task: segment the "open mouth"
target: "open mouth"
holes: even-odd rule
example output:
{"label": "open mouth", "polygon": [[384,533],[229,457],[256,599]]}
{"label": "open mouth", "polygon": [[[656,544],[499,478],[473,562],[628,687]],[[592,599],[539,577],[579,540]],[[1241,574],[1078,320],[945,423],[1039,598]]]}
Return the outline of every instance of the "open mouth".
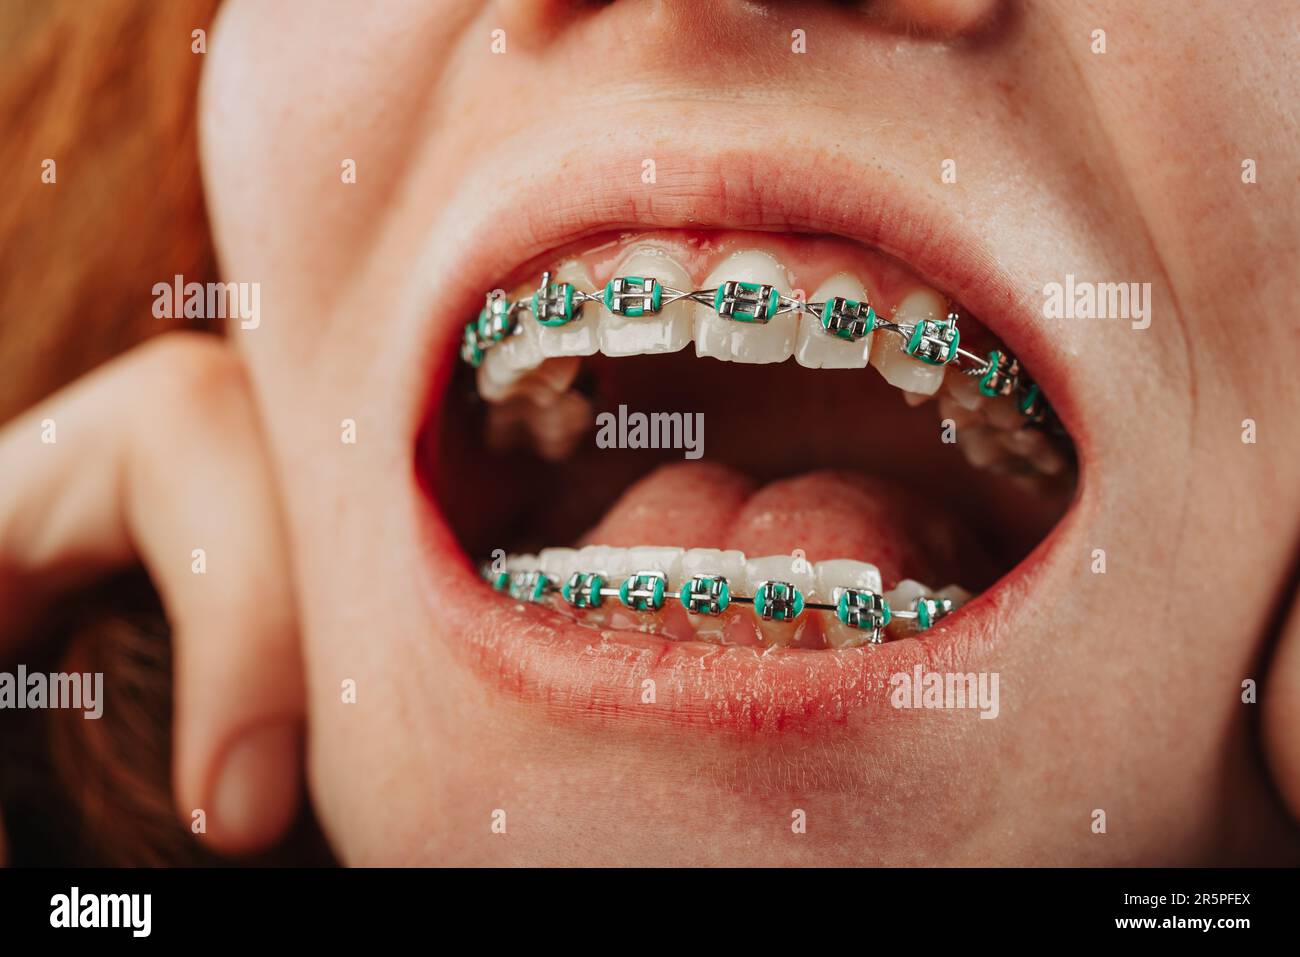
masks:
{"label": "open mouth", "polygon": [[592,235],[523,263],[493,291],[462,336],[460,371],[421,432],[421,478],[495,602],[584,629],[591,639],[822,656],[912,639],[927,642],[939,623],[959,623],[962,607],[1010,574],[1056,525],[1072,500],[1078,473],[1074,447],[1033,376],[978,316],[929,285],[899,260],[850,240],[812,233],[650,229]]}

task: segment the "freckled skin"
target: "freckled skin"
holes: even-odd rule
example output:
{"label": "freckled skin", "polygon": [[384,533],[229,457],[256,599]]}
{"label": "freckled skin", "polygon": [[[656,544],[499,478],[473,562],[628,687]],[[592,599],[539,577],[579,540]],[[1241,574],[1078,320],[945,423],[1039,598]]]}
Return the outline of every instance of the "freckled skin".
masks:
{"label": "freckled skin", "polygon": [[[309,672],[311,793],[335,848],[351,863],[1168,864],[1297,861],[1296,827],[1276,799],[1252,738],[1257,714],[1239,701],[1241,680],[1262,675],[1268,621],[1300,533],[1299,342],[1293,330],[1297,267],[1294,121],[1271,111],[1300,101],[1299,81],[1280,39],[1294,31],[1287,4],[1260,2],[1227,18],[1216,5],[1036,5],[985,19],[983,5],[891,2],[883,21],[838,5],[798,7],[809,53],[767,57],[720,42],[746,35],[788,49],[789,16],[756,17],[747,5],[625,2],[536,14],[530,4],[318,2],[307,19],[286,5],[227,0],[211,39],[202,104],[203,159],[215,234],[227,279],[262,282],[262,327],[233,335],[247,363],[283,488]],[[727,161],[732,178],[701,179],[717,137],[780,156],[819,152],[814,168],[839,169],[952,210],[1028,297],[1069,273],[1097,282],[1151,282],[1152,326],[1060,320],[1051,329],[1072,373],[1069,401],[1084,462],[1077,505],[1016,587],[1001,594],[1003,619],[954,644],[899,643],[897,665],[999,672],[1000,717],[891,709],[886,676],[844,667],[836,678],[793,656],[724,688],[681,720],[664,720],[664,709],[720,675],[716,649],[662,653],[647,645],[584,659],[556,621],[474,592],[435,618],[424,602],[469,580],[444,527],[421,536],[412,447],[430,392],[448,385],[429,351],[448,343],[464,315],[411,316],[419,281],[457,282],[445,269],[463,247],[464,210],[499,194],[562,191],[591,174],[568,149],[585,136],[613,138],[640,129],[617,181],[629,185],[622,218],[639,218],[702,191],[743,191],[745,164]],[[642,704],[639,679],[620,697],[578,693],[604,675],[653,676],[658,710]],[[358,420],[357,446],[337,442],[340,419]],[[807,834],[790,835],[791,808],[807,811]],[[1088,572],[1093,548],[1107,550],[1107,575]],[[1096,807],[1113,823],[1103,838],[1088,829]],[[508,838],[489,831],[496,808],[507,810]],[[342,680],[356,681],[357,705],[339,704]],[[507,53],[491,54],[491,30],[506,29]],[[657,158],[655,184],[640,183],[643,158]],[[1098,24],[1107,30],[1108,53],[1089,50]],[[1258,161],[1258,183],[1240,181],[1245,158]],[[1256,420],[1258,442],[1240,442],[1245,418]],[[940,181],[943,159],[955,159],[956,183]],[[356,183],[339,180],[347,158],[356,160]],[[813,57],[851,70],[808,69]]]}

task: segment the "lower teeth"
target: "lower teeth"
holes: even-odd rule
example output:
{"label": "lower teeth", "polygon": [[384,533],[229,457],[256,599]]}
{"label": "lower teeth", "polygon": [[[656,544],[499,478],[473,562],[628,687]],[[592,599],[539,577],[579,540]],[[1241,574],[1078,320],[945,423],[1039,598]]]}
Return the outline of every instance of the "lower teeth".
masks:
{"label": "lower teeth", "polygon": [[[661,613],[676,608],[705,627],[693,627],[691,638],[728,644],[797,645],[804,647],[846,647],[878,643],[924,631],[959,607],[969,595],[954,585],[937,592],[907,579],[887,593],[877,588],[820,583],[810,586],[774,577],[757,580],[749,590],[719,573],[698,573],[685,576],[654,567],[614,578],[600,570],[582,569],[566,574],[541,569],[533,556],[511,556],[501,565],[484,564],[481,575],[497,590],[521,601],[546,605],[573,614],[580,622],[598,627],[617,627],[681,637],[680,631],[664,624]],[[736,622],[736,606],[749,606],[756,641],[736,640],[736,632],[708,625],[727,617]],[[813,575],[806,561],[794,555],[755,560],[765,568],[785,563],[805,581]],[[871,565],[838,562],[825,564],[868,568],[867,577],[880,578]],[[619,623],[607,612],[625,609],[639,614],[640,619],[619,615]],[[820,636],[808,625],[821,624]]]}

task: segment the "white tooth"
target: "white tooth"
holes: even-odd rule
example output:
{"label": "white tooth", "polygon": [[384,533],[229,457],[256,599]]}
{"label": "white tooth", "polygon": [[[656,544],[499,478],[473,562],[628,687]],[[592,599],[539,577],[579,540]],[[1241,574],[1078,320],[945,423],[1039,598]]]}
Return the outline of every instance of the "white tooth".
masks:
{"label": "white tooth", "polygon": [[1024,416],[1019,410],[1015,397],[999,397],[988,402],[981,410],[989,424],[996,428],[1009,431],[1018,429],[1025,424]]}
{"label": "white tooth", "polygon": [[1029,428],[1024,428],[1013,431],[998,433],[999,440],[1005,449],[1017,456],[1028,459],[1041,450],[1047,443],[1047,438],[1040,430]]}
{"label": "white tooth", "polygon": [[878,568],[870,563],[848,560],[829,560],[816,563],[814,567],[815,579],[814,593],[818,602],[831,604],[838,600],[836,589],[846,588],[869,590],[878,594],[882,593],[882,579]]}
{"label": "white tooth", "polygon": [[616,586],[632,575],[644,571],[660,571],[667,575],[669,588],[679,585],[681,560],[684,550],[679,548],[651,546],[638,546],[631,548],[609,548],[602,558],[605,563],[602,567],[612,586]]}
{"label": "white tooth", "polygon": [[[954,610],[967,602],[971,596],[963,587],[951,585],[937,591],[915,580],[905,579],[893,589],[886,593],[886,598],[892,611],[913,611],[914,602],[921,597],[936,598],[950,598],[953,602]],[[918,625],[915,619],[900,619],[895,617],[888,628],[895,637],[917,633]]]}
{"label": "white tooth", "polygon": [[[745,593],[753,597],[761,583],[776,581],[789,583],[802,593],[806,602],[815,584],[815,575],[813,566],[801,557],[789,555],[756,557],[747,561],[745,573]],[[793,645],[809,624],[808,615],[802,615],[792,621],[758,620],[756,624],[762,637],[762,643],[768,647]]]}
{"label": "white tooth", "polygon": [[757,587],[764,581],[777,581],[790,583],[802,592],[806,598],[813,590],[815,583],[815,574],[814,567],[804,559],[789,555],[761,557],[747,560],[745,570],[745,580],[746,594],[753,595]]}
{"label": "white tooth", "polygon": [[[838,590],[844,588],[868,590],[880,595],[883,591],[881,575],[877,567],[869,563],[847,560],[831,560],[816,563],[815,568],[816,583],[814,588],[815,600],[820,603],[834,604],[838,602]],[[825,612],[821,618],[822,634],[827,645],[832,648],[853,647],[869,643],[868,632],[847,625],[839,621],[834,612]]]}
{"label": "white tooth", "polygon": [[985,427],[985,421],[978,411],[967,409],[959,405],[952,396],[945,394],[940,394],[937,402],[940,421],[951,419],[958,432],[966,426]]}
{"label": "white tooth", "polygon": [[891,609],[895,611],[910,611],[915,600],[919,597],[932,595],[932,591],[927,585],[911,579],[904,579],[884,595]]}
{"label": "white tooth", "polygon": [[670,588],[680,588],[681,570],[681,562],[684,550],[679,548],[650,546],[638,546],[628,550],[629,574],[642,571],[659,571],[665,573]]}
{"label": "white tooth", "polygon": [[581,358],[573,356],[564,356],[545,360],[541,365],[521,378],[515,387],[515,392],[529,399],[535,406],[548,406],[566,394],[576,377],[581,364]]}
{"label": "white tooth", "polygon": [[[869,335],[855,342],[846,341],[826,333],[820,322],[820,317],[806,315],[799,317],[795,354],[797,363],[809,368],[866,368],[873,336]],[[823,302],[833,297],[840,297],[860,301],[868,296],[857,279],[846,273],[837,273],[822,283],[811,295],[809,302]]]}
{"label": "white tooth", "polygon": [[505,560],[505,564],[506,570],[510,572],[535,570],[538,566],[538,555],[530,553],[514,555],[508,555]]}
{"label": "white tooth", "polygon": [[[698,304],[686,300],[681,300],[664,307],[660,313],[634,318],[614,315],[601,305],[588,304],[587,309],[598,310],[600,350],[606,356],[671,353],[685,348],[692,340]],[[657,279],[662,286],[689,292],[693,287],[692,280],[684,268],[661,250],[654,248],[634,249],[616,268],[614,276],[635,276]]]}
{"label": "white tooth", "polygon": [[934,398],[934,396],[904,391],[903,396],[905,403],[910,407],[917,407]]}
{"label": "white tooth", "polygon": [[582,361],[577,357],[560,357],[545,361],[534,371],[534,377],[555,393],[561,394],[568,391],[576,376]]}
{"label": "white tooth", "polygon": [[982,407],[989,399],[979,391],[979,376],[954,373],[945,377],[945,393],[951,396],[954,401],[964,409],[973,411]]}
{"label": "white tooth", "polygon": [[[870,362],[887,382],[902,390],[923,395],[934,395],[943,384],[945,373],[944,366],[932,366],[911,357],[902,350],[903,339],[896,334],[880,333],[881,340],[871,352]],[[912,324],[923,319],[943,319],[947,313],[946,300],[934,290],[921,288],[907,295],[899,304],[892,320],[900,324]]]}
{"label": "white tooth", "polygon": [[[724,577],[733,595],[746,594],[745,554],[738,550],[700,549],[687,549],[681,557],[680,574],[683,582],[696,576]],[[689,621],[698,639],[716,643],[722,642],[729,626],[734,625],[736,616],[741,606],[733,604],[725,617],[689,615]]]}
{"label": "white tooth", "polygon": [[[521,320],[537,326],[538,344],[542,356],[583,356],[596,354],[599,344],[599,332],[598,309],[589,303],[584,306],[578,318],[566,325],[555,327],[540,326],[529,313]],[[571,282],[580,293],[592,290],[592,281],[583,264],[577,260],[569,260],[558,267],[552,276],[552,283]]]}
{"label": "white tooth", "polygon": [[616,557],[616,553],[624,550],[604,546],[592,545],[578,549],[575,559],[575,570],[587,573],[599,573],[608,577],[609,573],[608,569]]}
{"label": "white tooth", "polygon": [[518,330],[500,343],[488,350],[488,358],[498,355],[505,368],[517,371],[524,371],[535,367],[541,363],[543,358],[539,343],[539,326],[526,311],[520,310],[515,313],[518,321]]}
{"label": "white tooth", "polygon": [[951,599],[954,611],[968,602],[972,596],[970,592],[958,585],[950,584],[942,589],[937,593],[937,597]]}
{"label": "white tooth", "polygon": [[1067,460],[1064,454],[1049,441],[1045,441],[1043,445],[1031,456],[1031,462],[1036,469],[1045,475],[1052,476],[1059,475],[1067,466]]}
{"label": "white tooth", "polygon": [[547,406],[532,406],[528,412],[525,422],[537,451],[542,457],[550,461],[561,461],[571,454],[593,422],[593,410],[590,402],[586,397],[574,392],[566,392]]}
{"label": "white tooth", "polygon": [[578,568],[577,558],[578,551],[571,548],[548,548],[540,551],[538,555],[539,567],[554,579],[562,583],[566,581]]}
{"label": "white tooth", "polygon": [[605,554],[604,563],[601,567],[611,587],[616,587],[635,570],[632,566],[631,550],[623,547],[610,547]]}
{"label": "white tooth", "polygon": [[985,468],[1006,458],[1008,454],[999,440],[997,431],[987,426],[968,426],[957,430],[958,446],[970,464],[977,468]]}
{"label": "white tooth", "polygon": [[730,587],[738,593],[742,593],[746,583],[746,558],[744,552],[737,550],[699,549],[687,549],[682,556],[680,572],[683,580],[702,575],[726,578]]}
{"label": "white tooth", "polygon": [[532,370],[510,370],[494,354],[489,354],[478,370],[477,387],[481,397],[491,403],[500,403],[516,397],[525,397],[537,406],[549,405],[567,391],[576,377],[581,361],[579,357],[559,357],[546,360]]}
{"label": "white tooth", "polygon": [[488,350],[476,373],[476,382],[479,395],[488,402],[500,402],[514,393],[516,384],[521,376],[521,371],[508,366],[499,345]]}
{"label": "white tooth", "polygon": [[[767,324],[737,322],[719,317],[712,308],[698,310],[694,333],[697,356],[710,356],[721,360],[751,363],[777,363],[789,358],[793,352],[798,323],[793,313],[786,313],[771,319]],[[729,280],[763,283],[775,286],[783,294],[789,294],[789,281],[785,269],[769,254],[755,250],[744,250],[735,253],[721,262],[704,281],[703,288],[714,288]]]}

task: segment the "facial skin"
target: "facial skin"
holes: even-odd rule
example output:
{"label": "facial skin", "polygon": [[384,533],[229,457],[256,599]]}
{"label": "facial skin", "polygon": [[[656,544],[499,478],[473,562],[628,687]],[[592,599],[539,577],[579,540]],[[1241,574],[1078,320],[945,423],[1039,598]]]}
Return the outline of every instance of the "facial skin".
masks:
{"label": "facial skin", "polygon": [[[894,2],[881,17],[841,6],[619,2],[597,7],[516,3],[273,4],[228,0],[212,37],[202,99],[203,164],[224,277],[262,283],[261,328],[230,333],[247,364],[287,512],[309,689],[309,787],[330,839],[348,863],[1153,864],[1295,860],[1298,841],[1257,750],[1257,707],[1241,703],[1242,681],[1265,682],[1266,631],[1300,533],[1299,391],[1293,314],[1299,220],[1293,197],[1297,144],[1277,110],[1300,93],[1279,41],[1289,28],[1285,4],[1259,3],[1228,16],[1212,5],[1099,3],[993,7]],[[657,199],[718,192],[717,155],[738,142],[775,157],[810,148],[825,162],[949,212],[1032,301],[1067,273],[1099,282],[1150,282],[1152,323],[1058,321],[1055,360],[1070,367],[1069,423],[1083,462],[1079,500],[1035,570],[1032,610],[975,641],[977,669],[1001,674],[1001,715],[991,722],[960,713],[855,714],[830,726],[758,735],[586,712],[569,698],[548,703],[511,693],[473,668],[462,614],[434,612],[423,521],[431,506],[414,479],[414,442],[434,386],[431,369],[453,348],[466,310],[426,308],[428,291],[453,285],[466,232],[487,236],[475,210],[522,190],[562,193],[583,177],[620,175],[630,184],[622,220],[652,219]],[[584,147],[606,127],[640,134]],[[644,158],[657,159],[657,184],[639,187]],[[808,53],[789,53],[791,30],[805,30]],[[357,444],[339,442],[342,420],[356,420]],[[791,833],[793,809],[807,812],[807,834]],[[1256,160],[1258,183],[1242,183],[1242,160]],[[1257,422],[1257,444],[1241,442],[1245,418]],[[956,160],[956,183],[941,182],[943,160]],[[1107,574],[1090,571],[1097,548],[1107,553]],[[491,833],[495,810],[506,811],[506,835]],[[495,28],[505,29],[506,53],[491,52]],[[1106,811],[1106,834],[1093,833],[1094,810]],[[344,161],[356,161],[356,183],[341,181]],[[1106,31],[1106,53],[1092,53],[1096,29]],[[340,701],[347,680],[356,682],[356,704]],[[540,241],[559,232],[530,221]]]}

